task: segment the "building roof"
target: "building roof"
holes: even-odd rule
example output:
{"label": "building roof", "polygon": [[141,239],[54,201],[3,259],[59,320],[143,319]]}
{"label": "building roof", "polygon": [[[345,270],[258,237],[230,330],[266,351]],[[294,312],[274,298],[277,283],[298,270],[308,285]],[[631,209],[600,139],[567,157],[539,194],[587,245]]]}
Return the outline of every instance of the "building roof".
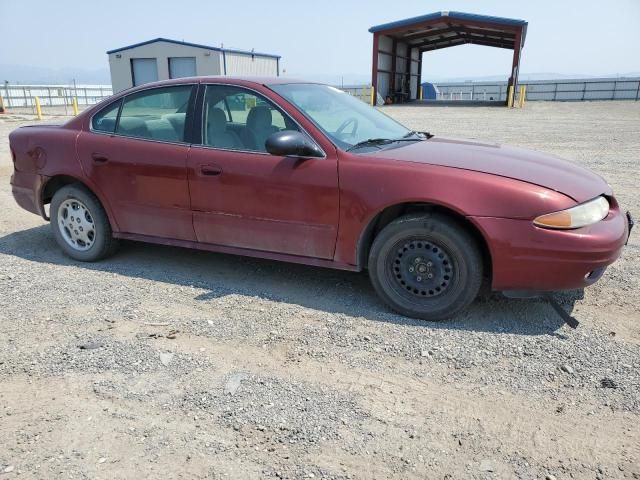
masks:
{"label": "building roof", "polygon": [[434,50],[462,44],[476,44],[504,48],[515,49],[516,35],[520,32],[521,46],[523,46],[528,23],[524,20],[482,15],[452,11],[443,11],[392,22],[371,27],[368,32],[389,36],[399,41],[407,43],[411,47],[417,47],[424,51]]}
{"label": "building roof", "polygon": [[229,49],[221,47],[217,47],[187,42],[158,37],[157,38],[142,42],[111,50],[106,52],[107,54],[111,54],[157,42],[165,42],[180,45],[200,48],[209,50],[249,55],[279,59],[281,56],[279,55],[242,50],[234,49]]}

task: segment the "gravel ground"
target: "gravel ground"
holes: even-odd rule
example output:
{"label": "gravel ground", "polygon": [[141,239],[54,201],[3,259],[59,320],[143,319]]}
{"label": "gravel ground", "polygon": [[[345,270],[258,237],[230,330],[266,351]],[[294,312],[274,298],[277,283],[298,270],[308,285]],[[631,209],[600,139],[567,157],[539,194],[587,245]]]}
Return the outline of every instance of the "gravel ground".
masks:
{"label": "gravel ground", "polygon": [[[600,282],[585,291],[564,293],[558,298],[582,323],[576,331],[566,327],[545,302],[508,300],[496,295],[478,301],[456,319],[432,325],[392,314],[377,299],[365,275],[129,242],[110,260],[90,265],[69,260],[56,249],[48,224],[15,206],[8,183],[11,167],[6,135],[14,128],[34,121],[29,115],[0,115],[0,426],[0,478],[296,478],[468,478],[577,479],[640,478],[640,282],[637,272],[640,255],[637,232],[620,258]],[[384,111],[413,128],[441,135],[493,140],[550,152],[587,166],[606,177],[622,205],[640,215],[638,152],[640,148],[640,102],[534,103],[521,110],[492,107],[386,107]]]}

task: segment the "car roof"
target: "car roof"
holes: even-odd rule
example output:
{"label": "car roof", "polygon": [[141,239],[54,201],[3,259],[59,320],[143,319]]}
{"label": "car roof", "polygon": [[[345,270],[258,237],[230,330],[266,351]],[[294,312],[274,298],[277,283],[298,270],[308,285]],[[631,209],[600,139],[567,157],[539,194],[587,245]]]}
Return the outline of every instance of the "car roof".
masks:
{"label": "car roof", "polygon": [[215,82],[228,83],[232,82],[253,83],[265,85],[283,84],[302,83],[318,83],[304,80],[280,77],[265,77],[243,76],[204,76],[202,77],[191,77],[194,79],[200,79],[201,82],[211,81]]}
{"label": "car roof", "polygon": [[189,83],[218,83],[244,85],[250,84],[263,85],[292,84],[304,84],[319,83],[315,82],[289,78],[277,77],[236,76],[196,76],[192,77],[184,77],[177,79],[162,80],[143,84],[127,90],[131,92],[141,89],[146,89],[150,87],[175,85]]}

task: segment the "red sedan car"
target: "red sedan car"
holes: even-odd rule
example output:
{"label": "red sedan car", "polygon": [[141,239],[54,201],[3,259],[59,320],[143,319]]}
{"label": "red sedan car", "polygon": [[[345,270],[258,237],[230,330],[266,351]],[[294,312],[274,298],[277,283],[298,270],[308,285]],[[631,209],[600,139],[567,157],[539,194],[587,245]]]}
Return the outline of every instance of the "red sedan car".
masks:
{"label": "red sedan car", "polygon": [[62,126],[23,127],[9,134],[14,170],[11,182],[17,204],[50,220],[57,243],[72,258],[83,261],[98,261],[113,252],[120,238],[267,258],[356,271],[367,269],[375,289],[390,306],[402,314],[432,320],[450,317],[470,304],[485,281],[494,290],[517,294],[580,288],[595,282],[620,254],[631,230],[632,218],[622,212],[608,184],[601,177],[581,167],[541,153],[492,144],[444,138],[411,131],[375,109],[331,86],[276,79],[201,77],[153,83],[123,92],[89,109]]}

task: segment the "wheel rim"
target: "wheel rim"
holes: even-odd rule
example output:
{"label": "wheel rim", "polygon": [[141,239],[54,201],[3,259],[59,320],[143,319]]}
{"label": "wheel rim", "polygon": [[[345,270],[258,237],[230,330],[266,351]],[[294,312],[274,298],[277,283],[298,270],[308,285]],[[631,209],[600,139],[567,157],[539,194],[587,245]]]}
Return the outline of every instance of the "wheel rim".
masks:
{"label": "wheel rim", "polygon": [[88,250],[93,246],[96,236],[94,221],[89,209],[80,201],[76,199],[67,199],[58,207],[58,222],[59,230],[66,243],[74,249],[80,251],[84,251]]}
{"label": "wheel rim", "polygon": [[436,242],[424,239],[409,239],[396,244],[387,257],[387,273],[396,290],[404,296],[412,300],[425,299],[441,296],[448,291],[454,280],[455,270],[451,257],[447,250]]}

